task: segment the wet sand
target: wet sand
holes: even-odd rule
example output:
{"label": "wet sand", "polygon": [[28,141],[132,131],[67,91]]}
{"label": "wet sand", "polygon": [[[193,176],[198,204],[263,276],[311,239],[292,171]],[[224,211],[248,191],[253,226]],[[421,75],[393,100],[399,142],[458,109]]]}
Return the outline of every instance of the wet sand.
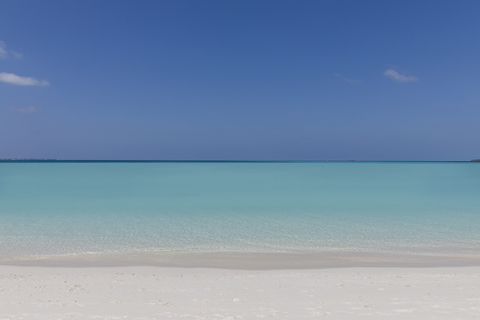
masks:
{"label": "wet sand", "polygon": [[174,252],[152,252],[129,254],[103,254],[71,255],[44,257],[34,257],[19,259],[0,259],[0,265],[34,266],[45,267],[108,267],[131,266],[179,267],[192,268],[212,268],[250,270],[312,269],[359,267],[453,267],[480,266],[480,256],[466,255],[460,256],[444,254],[399,254],[353,251],[292,252],[286,253],[234,252]]}

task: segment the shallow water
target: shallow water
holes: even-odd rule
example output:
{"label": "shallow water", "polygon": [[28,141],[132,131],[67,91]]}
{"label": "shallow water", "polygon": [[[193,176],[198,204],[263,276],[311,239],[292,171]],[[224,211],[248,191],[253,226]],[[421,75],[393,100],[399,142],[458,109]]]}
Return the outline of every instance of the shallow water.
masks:
{"label": "shallow water", "polygon": [[0,261],[52,256],[95,254],[116,254],[180,252],[319,253],[326,252],[361,252],[387,254],[480,256],[480,163],[292,162],[1,162],[0,167]]}

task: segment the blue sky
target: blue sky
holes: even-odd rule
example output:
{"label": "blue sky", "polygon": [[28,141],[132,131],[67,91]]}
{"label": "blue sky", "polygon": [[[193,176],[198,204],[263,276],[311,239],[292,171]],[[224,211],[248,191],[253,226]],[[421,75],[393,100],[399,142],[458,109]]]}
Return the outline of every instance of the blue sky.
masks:
{"label": "blue sky", "polygon": [[114,159],[177,160],[469,160],[480,156],[480,1],[278,1],[18,1],[0,1],[0,158]]}

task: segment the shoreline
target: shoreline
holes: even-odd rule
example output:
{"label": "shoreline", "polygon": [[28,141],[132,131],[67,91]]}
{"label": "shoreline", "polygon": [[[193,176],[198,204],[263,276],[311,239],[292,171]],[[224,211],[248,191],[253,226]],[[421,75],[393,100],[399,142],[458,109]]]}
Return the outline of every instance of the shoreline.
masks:
{"label": "shoreline", "polygon": [[206,268],[244,270],[269,270],[347,268],[364,267],[401,268],[469,267],[480,266],[480,256],[474,255],[404,254],[378,253],[355,251],[323,251],[321,252],[271,253],[249,252],[158,252],[119,254],[92,254],[34,257],[19,259],[8,259],[0,260],[0,266],[51,267],[87,267],[132,267],[136,266],[155,267]]}

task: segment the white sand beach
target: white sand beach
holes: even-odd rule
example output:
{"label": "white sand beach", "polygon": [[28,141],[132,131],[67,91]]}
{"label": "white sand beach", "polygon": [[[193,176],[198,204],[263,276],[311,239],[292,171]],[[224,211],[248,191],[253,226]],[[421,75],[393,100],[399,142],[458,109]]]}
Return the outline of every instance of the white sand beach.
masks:
{"label": "white sand beach", "polygon": [[480,267],[402,268],[377,268],[371,267],[353,268],[269,270],[239,270],[225,269],[127,266],[123,267],[65,268],[23,266],[0,266],[0,319],[168,319],[172,318],[191,319],[257,319],[262,318],[285,319],[451,319],[480,319]]}

